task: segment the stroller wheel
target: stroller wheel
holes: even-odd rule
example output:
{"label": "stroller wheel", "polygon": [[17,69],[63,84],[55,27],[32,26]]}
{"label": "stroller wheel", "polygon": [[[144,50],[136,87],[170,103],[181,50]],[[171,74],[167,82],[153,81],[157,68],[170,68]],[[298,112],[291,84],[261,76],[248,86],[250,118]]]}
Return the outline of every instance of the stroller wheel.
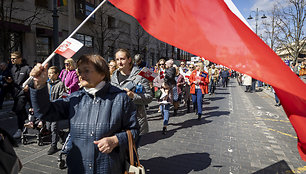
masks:
{"label": "stroller wheel", "polygon": [[58,165],[59,169],[64,169],[65,167],[65,160],[62,160],[62,159],[58,161]]}
{"label": "stroller wheel", "polygon": [[23,145],[26,145],[27,143],[27,141],[25,137],[24,136],[21,140]]}
{"label": "stroller wheel", "polygon": [[43,142],[40,138],[38,141],[38,146],[43,146]]}

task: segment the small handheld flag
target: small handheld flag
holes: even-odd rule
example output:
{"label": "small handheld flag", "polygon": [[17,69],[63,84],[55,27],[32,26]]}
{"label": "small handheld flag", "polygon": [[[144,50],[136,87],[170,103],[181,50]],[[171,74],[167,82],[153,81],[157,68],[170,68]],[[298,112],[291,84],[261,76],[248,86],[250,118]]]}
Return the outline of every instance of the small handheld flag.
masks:
{"label": "small handheld flag", "polygon": [[158,75],[146,67],[145,67],[137,74],[139,75],[149,80],[149,81],[153,81],[157,76]]}
{"label": "small handheld flag", "polygon": [[61,55],[66,58],[71,58],[83,45],[83,44],[75,39],[71,38],[66,39],[63,43],[62,41],[62,43],[55,52],[56,53]]}

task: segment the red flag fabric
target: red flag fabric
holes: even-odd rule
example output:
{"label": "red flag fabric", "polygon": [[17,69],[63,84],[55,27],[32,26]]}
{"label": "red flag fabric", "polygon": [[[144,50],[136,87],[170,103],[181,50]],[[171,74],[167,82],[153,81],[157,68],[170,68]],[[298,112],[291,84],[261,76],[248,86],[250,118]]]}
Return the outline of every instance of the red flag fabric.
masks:
{"label": "red flag fabric", "polygon": [[157,76],[158,75],[151,70],[146,67],[145,67],[143,68],[142,69],[138,74],[139,75],[149,80],[149,81],[153,81]]}
{"label": "red flag fabric", "polygon": [[62,42],[62,43],[55,52],[55,53],[59,54],[64,57],[67,58],[71,58],[83,45],[83,44],[75,39],[71,38],[69,38]]}
{"label": "red flag fabric", "polygon": [[223,0],[215,0],[211,1],[205,0],[127,0],[108,0],[123,11],[135,17],[145,30],[158,39],[183,50],[202,57],[215,63],[224,65],[239,72],[247,74],[257,79],[265,82],[273,86],[289,119],[297,134],[298,138],[298,148],[302,159],[306,161],[306,98],[306,86],[275,53],[272,49],[268,46],[234,14]]}

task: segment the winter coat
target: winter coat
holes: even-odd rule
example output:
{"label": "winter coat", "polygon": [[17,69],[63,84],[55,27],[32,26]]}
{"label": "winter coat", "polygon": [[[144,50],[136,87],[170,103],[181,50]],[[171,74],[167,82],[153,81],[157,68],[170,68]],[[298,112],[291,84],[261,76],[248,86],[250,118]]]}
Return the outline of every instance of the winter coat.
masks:
{"label": "winter coat", "polygon": [[164,77],[161,77],[160,73],[153,81],[153,86],[159,88],[160,89],[164,82]]}
{"label": "winter coat", "polygon": [[140,135],[144,135],[144,134],[148,133],[149,130],[147,118],[145,107],[145,105],[147,105],[152,101],[153,97],[152,92],[150,88],[148,80],[137,74],[140,71],[138,67],[134,66],[132,69],[130,74],[128,78],[120,83],[118,81],[118,73],[121,73],[118,69],[114,72],[111,78],[111,84],[121,89],[124,89],[129,83],[133,83],[136,88],[136,85],[141,85],[142,87],[142,93],[136,93],[134,89],[134,97],[132,100],[135,105],[136,105],[137,111],[137,117],[140,127]]}
{"label": "winter coat", "polygon": [[184,89],[185,82],[183,74],[182,76],[180,73],[177,77],[177,81],[176,79],[177,83],[177,91],[178,95],[180,95]]}
{"label": "winter coat", "polygon": [[59,77],[60,79],[61,77],[61,81],[64,82],[65,86],[68,88],[69,88],[68,94],[72,94],[70,93],[77,91],[79,88],[78,82],[79,83],[78,77],[75,70],[67,71],[69,70],[63,69],[60,74]]}
{"label": "winter coat", "polygon": [[[200,81],[199,85],[202,92],[202,94],[207,94],[208,92],[208,88],[209,78],[207,73],[206,77],[200,77]],[[197,70],[194,70],[191,74],[189,78],[190,84],[190,94],[195,94],[195,83],[194,83],[196,80]]]}
{"label": "winter coat", "polygon": [[230,74],[228,70],[222,70],[221,73],[221,77],[223,78],[227,78],[231,75]]}
{"label": "winter coat", "polygon": [[65,86],[62,81],[61,81],[58,79],[53,82],[50,81],[52,80],[48,80],[47,84],[49,93],[49,97],[51,101],[55,100],[56,99],[61,98],[63,94],[65,91]]}
{"label": "winter coat", "polygon": [[170,86],[175,86],[176,84],[176,79],[175,81],[176,73],[176,68],[172,67],[165,70],[164,84],[165,83]]}
{"label": "winter coat", "polygon": [[209,77],[209,82],[213,81],[215,84],[217,82],[219,75],[219,73],[217,69],[216,68],[214,69],[210,68],[208,71]]}
{"label": "winter coat", "polygon": [[243,85],[248,86],[252,85],[252,77],[245,74],[242,76]]}
{"label": "winter coat", "polygon": [[14,96],[17,97],[23,95],[28,95],[27,92],[24,92],[22,86],[24,82],[28,79],[31,69],[28,65],[24,64],[21,64],[19,65],[16,64],[12,66],[11,71],[11,75],[13,80],[12,84],[14,88]]}
{"label": "winter coat", "polygon": [[[84,89],[73,93],[66,98],[61,98],[54,101],[50,102],[47,87],[38,90],[31,88],[31,98],[33,102],[35,116],[50,122],[66,119],[70,119],[70,131],[72,146],[67,155],[67,159],[68,173],[76,174],[81,173],[91,173],[116,174],[123,173],[124,159],[128,145],[127,135],[125,131],[130,129],[135,139],[137,138],[139,131],[139,127],[136,116],[136,109],[133,103],[126,94],[126,93],[116,87],[112,86],[110,83],[106,83],[104,87],[98,91],[93,95],[87,93]],[[93,142],[101,139],[105,137],[108,137],[116,135],[119,141],[119,145],[109,154],[101,153]]]}

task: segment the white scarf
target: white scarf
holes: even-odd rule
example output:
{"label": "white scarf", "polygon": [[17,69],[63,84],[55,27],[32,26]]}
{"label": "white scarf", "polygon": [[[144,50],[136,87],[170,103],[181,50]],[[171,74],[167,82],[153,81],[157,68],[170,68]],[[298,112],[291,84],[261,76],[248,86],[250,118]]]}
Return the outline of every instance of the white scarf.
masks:
{"label": "white scarf", "polygon": [[101,81],[95,88],[88,88],[84,87],[84,90],[90,94],[95,95],[95,93],[104,87],[105,83],[105,81]]}

